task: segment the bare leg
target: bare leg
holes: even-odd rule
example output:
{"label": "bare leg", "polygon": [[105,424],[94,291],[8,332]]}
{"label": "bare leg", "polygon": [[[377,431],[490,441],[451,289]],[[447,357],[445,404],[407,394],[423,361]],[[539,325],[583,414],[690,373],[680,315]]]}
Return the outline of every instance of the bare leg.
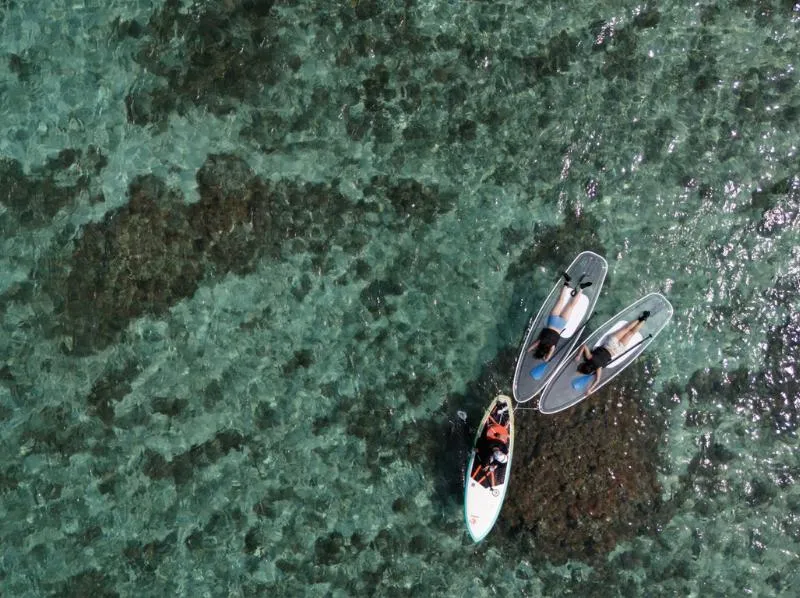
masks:
{"label": "bare leg", "polygon": [[562,309],[560,313],[555,315],[559,315],[566,321],[568,321],[572,313],[580,298],[583,294],[582,289],[579,288],[574,296],[571,297],[569,303]]}
{"label": "bare leg", "polygon": [[628,341],[640,330],[644,323],[644,320],[635,320],[630,322],[612,335],[623,347],[627,345]]}
{"label": "bare leg", "polygon": [[572,289],[566,285],[562,287],[562,289],[559,298],[555,307],[551,310],[550,315],[559,316],[561,312],[571,297]]}

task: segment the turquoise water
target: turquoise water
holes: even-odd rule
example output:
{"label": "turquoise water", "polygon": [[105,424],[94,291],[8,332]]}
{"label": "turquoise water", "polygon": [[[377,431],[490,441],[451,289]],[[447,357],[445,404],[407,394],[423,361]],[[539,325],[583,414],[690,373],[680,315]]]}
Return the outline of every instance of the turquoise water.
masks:
{"label": "turquoise water", "polygon": [[[800,267],[800,87],[796,70],[800,7],[790,0],[680,4],[500,2],[275,3],[243,0],[192,3],[0,0],[0,222],[2,226],[0,372],[0,584],[3,596],[556,596],[795,595],[800,537],[798,348]],[[610,455],[641,412],[655,421],[635,459],[657,480],[636,526],[626,533],[595,519],[585,539],[568,491],[510,485],[509,514],[525,502],[553,505],[524,525],[505,517],[482,545],[469,543],[462,517],[458,445],[447,437],[461,408],[475,421],[496,392],[510,392],[515,353],[527,323],[564,266],[583,248],[598,251],[609,261],[609,276],[597,310],[601,321],[648,291],[664,292],[676,309],[673,321],[617,394],[604,395],[558,420],[521,412],[521,427],[532,435],[557,425],[577,464],[600,447]],[[586,436],[603,404],[622,418],[600,439]],[[556,548],[543,520],[569,527],[574,545]],[[625,523],[621,503],[609,502],[609,520]],[[519,472],[541,466],[534,458],[514,463]],[[622,450],[611,467],[627,467]]]}

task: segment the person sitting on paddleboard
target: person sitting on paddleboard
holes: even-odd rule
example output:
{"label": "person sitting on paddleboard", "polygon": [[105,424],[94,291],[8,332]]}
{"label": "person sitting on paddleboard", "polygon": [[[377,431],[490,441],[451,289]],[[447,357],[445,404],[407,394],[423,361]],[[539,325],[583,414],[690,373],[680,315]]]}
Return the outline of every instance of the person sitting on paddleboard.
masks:
{"label": "person sitting on paddleboard", "polygon": [[489,460],[489,466],[492,471],[499,465],[505,465],[508,461],[508,444],[501,446],[495,446],[493,450],[492,454]]}
{"label": "person sitting on paddleboard", "polygon": [[492,419],[490,424],[486,427],[486,432],[480,439],[475,449],[482,462],[488,467],[495,468],[497,464],[505,464],[508,460],[508,451],[509,435],[507,427],[497,423]]}
{"label": "person sitting on paddleboard", "polygon": [[582,356],[584,360],[577,368],[578,372],[585,375],[593,375],[594,379],[585,394],[590,395],[601,380],[602,369],[623,353],[631,339],[641,328],[650,315],[650,311],[644,311],[638,319],[630,322],[608,337],[605,343],[591,352],[584,343],[575,358],[577,362]]}
{"label": "person sitting on paddleboard", "polygon": [[528,352],[534,351],[534,357],[546,362],[551,359],[561,335],[566,328],[570,317],[582,294],[583,289],[591,286],[592,282],[579,282],[579,286],[573,289],[569,285],[571,278],[565,271],[563,275],[565,281],[559,299],[549,315],[545,326],[537,339],[528,350]]}

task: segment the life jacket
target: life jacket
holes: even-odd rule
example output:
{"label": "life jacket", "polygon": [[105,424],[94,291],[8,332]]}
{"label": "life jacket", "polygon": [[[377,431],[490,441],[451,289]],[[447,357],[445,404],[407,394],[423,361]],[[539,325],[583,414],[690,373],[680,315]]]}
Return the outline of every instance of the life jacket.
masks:
{"label": "life jacket", "polygon": [[486,434],[488,439],[492,440],[496,440],[503,443],[503,444],[507,444],[509,440],[509,435],[507,427],[503,426],[499,424],[494,423],[489,426]]}

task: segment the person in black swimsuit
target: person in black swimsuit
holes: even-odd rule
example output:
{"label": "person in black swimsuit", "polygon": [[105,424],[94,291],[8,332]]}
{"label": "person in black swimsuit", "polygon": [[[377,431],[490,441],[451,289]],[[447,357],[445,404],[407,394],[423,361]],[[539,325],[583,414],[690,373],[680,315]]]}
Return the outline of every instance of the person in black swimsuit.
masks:
{"label": "person in black swimsuit", "polygon": [[644,311],[638,319],[630,322],[611,335],[602,346],[596,348],[592,353],[584,343],[575,358],[577,362],[582,356],[584,360],[577,368],[578,372],[585,375],[594,375],[594,379],[586,394],[591,394],[599,383],[602,375],[602,368],[607,366],[615,359],[625,352],[627,345],[631,339],[641,328],[650,315],[650,311]]}
{"label": "person in black swimsuit", "polygon": [[[509,431],[507,426],[499,423],[492,416],[484,432],[479,439],[475,448],[476,456],[475,465],[473,469],[472,478],[486,487],[493,487],[498,479],[505,479],[501,474],[509,460]],[[503,420],[502,413],[508,410],[506,406],[497,414],[498,420]],[[478,477],[482,471],[482,476]]]}
{"label": "person in black swimsuit", "polygon": [[570,317],[582,294],[583,289],[591,286],[592,282],[580,282],[576,289],[569,287],[570,277],[565,271],[563,275],[565,281],[558,301],[549,315],[545,326],[540,333],[538,339],[528,348],[528,352],[534,352],[533,357],[548,362],[552,357],[562,333],[566,328]]}

